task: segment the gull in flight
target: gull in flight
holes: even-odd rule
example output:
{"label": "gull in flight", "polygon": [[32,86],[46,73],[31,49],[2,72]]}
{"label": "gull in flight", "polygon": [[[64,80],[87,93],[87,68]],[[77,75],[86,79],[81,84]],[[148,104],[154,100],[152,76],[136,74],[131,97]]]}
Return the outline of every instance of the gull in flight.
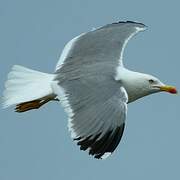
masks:
{"label": "gull in flight", "polygon": [[33,70],[17,65],[13,66],[5,84],[5,90],[3,96],[3,104],[4,108],[8,107],[12,105],[16,105],[15,112],[23,112],[38,108],[50,101],[59,101],[66,111],[68,115],[68,126],[73,140],[77,142],[81,150],[87,150],[89,154],[99,159],[108,157],[116,148],[121,140],[125,125],[127,110],[127,104],[145,96],[155,93],[165,91],[174,94],[178,93],[175,87],[166,85],[154,76],[130,70],[124,67],[123,62],[123,55],[124,49],[129,39],[141,31],[145,31],[146,27],[144,24],[130,21],[109,24],[80,35],[68,42],[63,51],[58,62],[54,73],[50,74]]}

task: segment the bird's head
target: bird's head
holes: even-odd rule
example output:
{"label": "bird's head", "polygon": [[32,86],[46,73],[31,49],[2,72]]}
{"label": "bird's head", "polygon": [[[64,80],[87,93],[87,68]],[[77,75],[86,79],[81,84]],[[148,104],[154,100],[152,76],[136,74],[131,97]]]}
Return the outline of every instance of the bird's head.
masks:
{"label": "bird's head", "polygon": [[160,80],[152,76],[151,77],[150,76],[148,80],[147,80],[149,85],[150,91],[161,92],[163,91],[166,92],[173,94],[177,94],[177,90],[174,86],[166,85],[160,81]]}
{"label": "bird's head", "polygon": [[132,70],[130,74],[128,71],[127,77],[123,78],[122,81],[123,85],[125,88],[128,94],[129,100],[129,102],[135,101],[135,100],[148,95],[159,92],[167,92],[173,94],[177,94],[177,91],[175,87],[173,86],[166,85],[163,83],[157,78],[151,75],[136,72],[132,72]]}

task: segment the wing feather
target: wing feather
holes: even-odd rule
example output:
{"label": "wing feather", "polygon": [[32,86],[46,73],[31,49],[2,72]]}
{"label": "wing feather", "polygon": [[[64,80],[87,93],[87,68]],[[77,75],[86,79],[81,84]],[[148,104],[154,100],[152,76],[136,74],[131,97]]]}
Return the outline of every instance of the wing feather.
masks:
{"label": "wing feather", "polygon": [[121,140],[125,125],[125,121],[127,110],[127,103],[128,99],[126,91],[120,82],[115,80],[117,66],[123,66],[122,57],[124,49],[129,39],[137,33],[145,29],[145,25],[139,23],[127,21],[129,22],[121,22],[110,24],[86,33],[80,35],[69,42],[66,46],[61,56],[56,68],[56,76],[55,81],[52,86],[55,93],[58,97],[67,111],[69,118],[69,127],[73,138],[80,147],[81,150],[88,150],[90,155],[92,155],[96,158],[102,158],[106,157],[114,151]]}
{"label": "wing feather", "polygon": [[64,65],[68,63],[69,65],[73,64],[72,68],[74,69],[76,65],[77,66],[82,65],[82,64],[91,62],[108,63],[123,65],[122,58],[124,49],[128,41],[136,34],[141,31],[144,31],[146,28],[145,24],[129,21],[125,22],[119,22],[111,24],[109,24],[78,36],[69,41],[65,47],[56,66],[56,67],[55,71],[58,72]]}

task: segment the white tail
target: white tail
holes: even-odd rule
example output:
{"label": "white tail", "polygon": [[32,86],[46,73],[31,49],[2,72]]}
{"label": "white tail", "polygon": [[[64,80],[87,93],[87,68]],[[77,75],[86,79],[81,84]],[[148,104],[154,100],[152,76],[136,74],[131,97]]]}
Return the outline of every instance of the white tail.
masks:
{"label": "white tail", "polygon": [[12,68],[12,71],[8,74],[8,78],[6,83],[5,84],[5,90],[3,96],[3,107],[5,108],[12,105],[26,102],[31,101],[48,96],[49,95],[53,94],[52,88],[51,87],[51,83],[53,80],[55,75],[54,74],[50,74],[44,73],[26,68],[18,65],[14,65]]}

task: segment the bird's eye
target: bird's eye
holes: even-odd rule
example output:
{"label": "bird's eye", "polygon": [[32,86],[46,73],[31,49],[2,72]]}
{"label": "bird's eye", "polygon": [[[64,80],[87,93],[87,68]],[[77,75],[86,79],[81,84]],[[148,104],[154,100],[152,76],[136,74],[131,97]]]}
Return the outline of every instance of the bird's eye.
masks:
{"label": "bird's eye", "polygon": [[151,83],[151,84],[155,82],[152,78],[151,80],[150,78],[149,83]]}

